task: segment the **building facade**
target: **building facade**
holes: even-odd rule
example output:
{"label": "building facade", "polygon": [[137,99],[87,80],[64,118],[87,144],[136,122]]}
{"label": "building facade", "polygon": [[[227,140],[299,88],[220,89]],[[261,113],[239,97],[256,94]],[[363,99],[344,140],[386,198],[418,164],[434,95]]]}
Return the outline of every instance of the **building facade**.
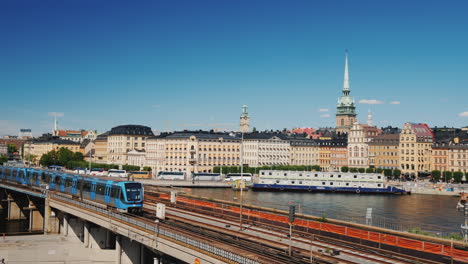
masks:
{"label": "building facade", "polygon": [[73,152],[80,152],[80,143],[68,140],[65,140],[56,137],[49,139],[31,140],[24,142],[24,155],[31,155],[36,157],[36,163],[40,160],[43,155],[53,150],[59,150],[60,148],[64,148],[68,149]]}
{"label": "building facade", "polygon": [[348,162],[349,166],[355,168],[368,168],[370,164],[369,163],[369,148],[368,143],[374,138],[378,136],[381,132],[381,130],[375,127],[357,123],[359,122],[355,122],[352,127],[348,134],[348,150],[347,148]]}
{"label": "building facade", "polygon": [[431,170],[447,171],[448,170],[449,158],[449,144],[447,143],[437,142],[432,145],[431,160]]}
{"label": "building facade", "polygon": [[97,136],[95,140],[94,141],[94,146],[92,158],[93,162],[100,163],[107,163],[107,159],[108,151],[107,149],[108,145],[107,139],[108,137],[109,131],[108,131]]}
{"label": "building facade", "polygon": [[147,139],[146,158],[146,165],[151,167],[154,175],[161,171],[177,171],[184,172],[188,175],[199,172],[212,172],[214,167],[231,166],[240,166],[240,143],[241,139],[238,135],[232,134],[201,131],[182,131],[171,133],[162,133],[161,135],[153,137]]}
{"label": "building facade", "polygon": [[133,150],[145,150],[146,138],[154,136],[154,135],[150,127],[138,125],[121,125],[123,126],[118,126],[111,129],[107,137],[107,162],[110,164],[115,164],[124,165],[128,163],[128,157],[127,153]]}
{"label": "building facade", "polygon": [[342,132],[348,133],[352,126],[356,121],[356,117],[357,115],[355,109],[354,99],[350,95],[350,91],[348,69],[348,58],[346,53],[345,64],[344,83],[342,92],[342,96],[338,100],[336,116],[336,126],[337,132],[344,133]]}
{"label": "building facade", "polygon": [[400,135],[399,141],[400,141],[399,147],[400,153],[400,164],[402,173],[415,177],[422,173],[427,174],[431,168],[431,162],[433,138],[433,133],[427,124],[405,123]]}
{"label": "building facade", "polygon": [[259,132],[253,133],[245,134],[243,140],[243,163],[251,167],[255,167],[279,165],[290,165],[290,143],[286,135],[279,133],[272,133]]}
{"label": "building facade", "polygon": [[399,141],[400,137],[399,134],[383,134],[374,138],[368,143],[369,149],[369,166],[374,166],[375,168],[388,169],[400,169],[399,146]]}
{"label": "building facade", "polygon": [[139,169],[143,169],[144,166],[146,166],[146,154],[144,150],[139,150],[133,149],[135,150],[132,150],[127,153],[128,159],[127,165],[137,166],[141,168]]}
{"label": "building facade", "polygon": [[304,165],[308,166],[319,165],[319,154],[320,150],[319,146],[315,140],[307,139],[290,138],[290,160],[289,165]]}
{"label": "building facade", "polygon": [[455,144],[450,144],[448,147],[448,166],[447,170],[453,172],[460,171],[465,173],[468,172],[468,144],[466,143],[453,143]]}

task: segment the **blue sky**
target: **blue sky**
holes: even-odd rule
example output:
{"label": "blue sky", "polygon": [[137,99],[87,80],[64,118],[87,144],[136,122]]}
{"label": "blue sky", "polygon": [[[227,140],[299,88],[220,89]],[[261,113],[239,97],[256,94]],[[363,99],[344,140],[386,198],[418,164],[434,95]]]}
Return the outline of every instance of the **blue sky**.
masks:
{"label": "blue sky", "polygon": [[[405,121],[426,122],[432,126],[468,126],[468,118],[458,115],[468,111],[468,28],[468,1],[202,1],[33,1],[7,0],[0,2],[0,83],[2,103],[0,110],[0,135],[17,134],[18,128],[32,128],[35,135],[51,130],[53,123],[50,112],[64,113],[59,119],[60,127],[66,129],[97,129],[99,133],[121,124],[141,124],[150,126],[155,130],[164,130],[169,122],[171,129],[183,129],[182,124],[237,124],[242,104],[248,104],[252,125],[258,129],[333,126],[336,103],[342,89],[345,48],[349,50],[351,95],[357,100],[376,100],[383,104],[357,103],[358,119],[365,122],[368,109],[372,110],[377,126],[395,125],[400,127]],[[185,126],[192,129],[208,127]]]}

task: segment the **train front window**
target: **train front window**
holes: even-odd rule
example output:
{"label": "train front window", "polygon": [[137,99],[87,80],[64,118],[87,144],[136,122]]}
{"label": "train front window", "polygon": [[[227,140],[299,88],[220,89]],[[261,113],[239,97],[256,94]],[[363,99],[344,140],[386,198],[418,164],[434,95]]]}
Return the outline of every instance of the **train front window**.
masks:
{"label": "train front window", "polygon": [[127,195],[127,200],[130,201],[139,201],[141,198],[141,184],[137,183],[126,183],[125,186],[126,191]]}

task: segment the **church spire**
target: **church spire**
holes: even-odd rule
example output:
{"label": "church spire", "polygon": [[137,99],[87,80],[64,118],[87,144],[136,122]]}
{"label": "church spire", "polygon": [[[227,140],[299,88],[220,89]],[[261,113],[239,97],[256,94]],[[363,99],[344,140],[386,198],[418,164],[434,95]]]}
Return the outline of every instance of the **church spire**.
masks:
{"label": "church spire", "polygon": [[349,81],[348,64],[348,53],[346,49],[345,56],[345,65],[344,76],[343,89],[343,93],[344,95],[348,95],[349,93]]}

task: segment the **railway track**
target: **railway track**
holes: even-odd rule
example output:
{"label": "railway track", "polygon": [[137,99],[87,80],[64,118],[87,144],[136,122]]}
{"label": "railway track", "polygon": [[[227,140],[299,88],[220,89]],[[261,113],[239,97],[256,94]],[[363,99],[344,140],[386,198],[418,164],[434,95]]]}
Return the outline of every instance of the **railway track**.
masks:
{"label": "railway track", "polygon": [[[295,237],[293,239],[294,241],[304,243],[312,246],[324,248],[341,248],[346,252],[345,254],[377,263],[393,263],[397,261],[400,263],[426,263],[431,264],[442,263],[446,262],[441,262],[417,257],[392,251],[385,250],[351,242],[316,234],[312,235],[309,233],[296,230],[294,232]],[[171,208],[177,208],[184,209],[184,213],[189,214],[187,211],[188,210],[210,216],[210,220],[213,217],[217,217],[221,223],[228,221],[239,222],[239,216],[233,216],[225,214],[214,213],[213,211],[199,209],[179,204],[174,207],[170,204]],[[262,227],[268,230],[275,231],[279,233],[278,237],[283,236],[289,232],[289,230],[280,226],[268,224],[251,220],[244,219],[244,223],[257,227]],[[158,198],[159,193],[155,193],[146,191],[147,196],[145,200],[146,203],[161,202],[169,204],[167,200]],[[272,232],[264,232],[264,235],[271,235]]]}

